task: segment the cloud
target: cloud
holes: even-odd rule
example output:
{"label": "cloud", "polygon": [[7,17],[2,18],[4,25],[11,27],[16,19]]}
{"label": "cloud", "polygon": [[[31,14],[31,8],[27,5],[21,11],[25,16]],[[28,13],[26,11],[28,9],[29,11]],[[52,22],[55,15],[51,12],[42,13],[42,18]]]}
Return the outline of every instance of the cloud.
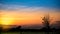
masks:
{"label": "cloud", "polygon": [[40,6],[42,7],[34,7],[36,6],[32,7],[27,6],[17,5],[12,4],[14,5],[10,4],[6,5],[8,4],[2,4],[0,3],[1,8],[0,9],[1,10],[12,10],[23,11],[27,11],[25,12],[29,11],[27,12],[31,11],[29,12],[34,11],[42,11],[40,10],[45,11],[51,11],[51,10],[55,11],[59,11],[59,10],[51,8]]}
{"label": "cloud", "polygon": [[0,9],[6,9],[4,10],[8,9],[6,10],[12,10],[22,8],[20,9],[25,8],[28,6],[24,6],[16,5],[12,5],[0,4],[1,8]]}

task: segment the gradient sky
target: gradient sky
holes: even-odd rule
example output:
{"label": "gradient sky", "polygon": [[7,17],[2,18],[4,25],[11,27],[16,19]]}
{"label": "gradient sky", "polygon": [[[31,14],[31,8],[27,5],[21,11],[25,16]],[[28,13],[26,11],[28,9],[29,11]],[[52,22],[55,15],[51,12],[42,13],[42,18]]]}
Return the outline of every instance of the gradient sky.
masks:
{"label": "gradient sky", "polygon": [[[44,7],[53,8],[60,9],[60,4],[59,0],[0,0],[0,6],[2,3],[3,7],[4,10],[5,7],[9,7],[9,6],[12,7],[14,6],[12,5],[15,5],[19,7],[19,6],[26,7]],[[8,6],[6,6],[7,4]]]}
{"label": "gradient sky", "polygon": [[[60,20],[59,16],[60,18],[59,14],[60,12],[59,8],[60,10],[60,6],[59,2],[60,4],[59,0],[0,0],[0,6],[1,8],[0,9],[1,13],[0,11],[1,15],[1,20],[0,21],[2,21],[2,23],[6,24],[6,25],[11,23],[16,25],[16,24],[20,25],[24,25],[28,24],[26,25],[33,24],[41,24],[42,20],[42,17],[49,12],[51,17],[52,19],[53,17],[53,21],[56,20]],[[7,24],[3,22],[9,22]]]}

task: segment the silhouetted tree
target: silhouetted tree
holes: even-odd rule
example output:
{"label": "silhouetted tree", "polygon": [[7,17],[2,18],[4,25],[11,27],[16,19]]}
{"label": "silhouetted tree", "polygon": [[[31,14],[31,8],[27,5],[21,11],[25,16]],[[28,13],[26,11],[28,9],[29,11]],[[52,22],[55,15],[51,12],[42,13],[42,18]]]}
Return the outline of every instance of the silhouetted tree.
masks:
{"label": "silhouetted tree", "polygon": [[9,30],[10,31],[20,31],[21,27],[22,26],[17,26],[19,27],[14,27]]}
{"label": "silhouetted tree", "polygon": [[45,15],[42,20],[44,21],[42,22],[46,29],[47,28],[49,31],[50,27],[50,23],[49,14],[47,15]]}
{"label": "silhouetted tree", "polygon": [[17,29],[15,30],[20,30],[21,28],[21,26],[19,26],[15,28]]}

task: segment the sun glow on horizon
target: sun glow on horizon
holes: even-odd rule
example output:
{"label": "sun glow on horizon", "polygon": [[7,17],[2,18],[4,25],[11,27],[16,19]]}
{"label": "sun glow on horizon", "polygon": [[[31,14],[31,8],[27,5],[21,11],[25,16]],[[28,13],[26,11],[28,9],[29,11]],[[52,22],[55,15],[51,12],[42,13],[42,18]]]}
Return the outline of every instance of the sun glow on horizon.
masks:
{"label": "sun glow on horizon", "polygon": [[[32,25],[37,24],[42,24],[43,19],[42,21],[42,19],[46,13],[47,12],[38,12],[40,11],[33,12],[29,12],[23,11],[25,12],[19,12],[19,10],[15,11],[10,10],[12,11],[4,10],[6,11],[2,10],[2,16],[1,14],[0,24],[5,25],[27,25],[34,24]],[[51,23],[55,21],[60,20],[59,18],[60,16],[59,15],[60,13],[56,12],[49,12],[49,14],[52,20],[51,19],[52,22]],[[47,10],[46,9],[46,11],[47,11]]]}
{"label": "sun glow on horizon", "polygon": [[8,25],[12,24],[12,23],[14,19],[12,16],[8,15],[3,15],[1,18],[1,24],[4,25]]}

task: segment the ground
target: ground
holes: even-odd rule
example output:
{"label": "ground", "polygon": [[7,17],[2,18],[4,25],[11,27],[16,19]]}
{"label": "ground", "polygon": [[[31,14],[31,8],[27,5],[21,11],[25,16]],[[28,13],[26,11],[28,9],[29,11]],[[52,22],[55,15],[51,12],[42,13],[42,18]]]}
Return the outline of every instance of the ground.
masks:
{"label": "ground", "polygon": [[[47,32],[1,32],[1,34],[48,34]],[[57,34],[56,33],[56,32],[49,32],[49,34]]]}

